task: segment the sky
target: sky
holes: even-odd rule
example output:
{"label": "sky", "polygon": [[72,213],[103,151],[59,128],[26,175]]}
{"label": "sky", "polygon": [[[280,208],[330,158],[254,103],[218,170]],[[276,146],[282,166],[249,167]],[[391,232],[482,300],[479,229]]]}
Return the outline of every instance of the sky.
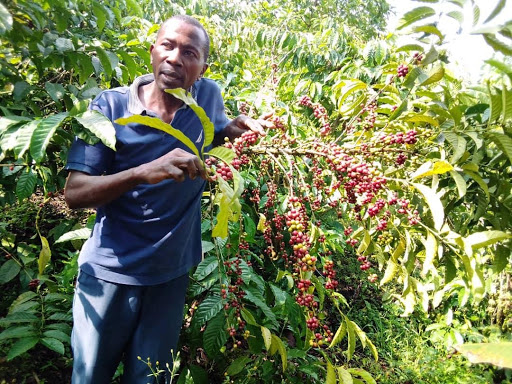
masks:
{"label": "sky", "polygon": [[[463,9],[464,21],[461,29],[458,22],[448,16],[436,17],[439,21],[438,28],[446,37],[444,46],[449,52],[449,56],[453,62],[448,66],[460,76],[476,84],[483,74],[482,67],[484,60],[491,58],[494,51],[485,42],[481,35],[471,35],[471,31],[484,25],[483,23],[495,8],[500,0],[475,0],[480,9],[480,20],[474,28],[473,23],[473,9],[469,0]],[[388,23],[388,31],[394,32],[402,15],[414,8],[422,6],[429,6],[445,13],[451,10],[461,10],[458,7],[445,1],[441,1],[436,4],[427,3],[420,0],[387,0],[396,14],[390,16]],[[507,0],[505,6],[497,17],[485,25],[499,25],[512,19],[512,0]],[[429,20],[425,19],[422,24],[427,24]],[[407,43],[406,38],[402,42]]]}

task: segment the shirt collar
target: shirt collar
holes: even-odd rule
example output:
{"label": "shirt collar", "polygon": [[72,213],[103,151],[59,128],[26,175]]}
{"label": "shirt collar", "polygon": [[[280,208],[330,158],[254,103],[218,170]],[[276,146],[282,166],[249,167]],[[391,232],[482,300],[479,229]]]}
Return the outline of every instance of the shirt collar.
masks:
{"label": "shirt collar", "polygon": [[[129,97],[128,110],[130,113],[135,115],[148,114],[148,111],[139,99],[138,92],[139,87],[150,83],[154,81],[154,74],[147,74],[136,78],[129,88]],[[194,83],[191,87],[190,91],[193,97],[197,102],[196,95],[196,84]],[[188,108],[187,104],[183,104],[183,105],[180,109]]]}

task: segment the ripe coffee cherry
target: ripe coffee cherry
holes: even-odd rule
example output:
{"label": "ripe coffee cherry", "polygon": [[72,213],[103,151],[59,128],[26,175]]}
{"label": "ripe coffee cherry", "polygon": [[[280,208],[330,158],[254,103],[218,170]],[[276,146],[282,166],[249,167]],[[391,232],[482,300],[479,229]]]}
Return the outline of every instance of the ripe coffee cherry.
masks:
{"label": "ripe coffee cherry", "polygon": [[400,77],[404,77],[408,74],[409,70],[409,69],[406,65],[402,64],[400,64],[397,69],[397,76]]}

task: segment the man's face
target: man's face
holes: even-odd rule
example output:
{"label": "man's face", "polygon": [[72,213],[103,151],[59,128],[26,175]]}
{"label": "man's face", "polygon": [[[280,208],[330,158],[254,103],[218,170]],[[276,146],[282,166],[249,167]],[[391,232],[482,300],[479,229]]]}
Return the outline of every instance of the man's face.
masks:
{"label": "man's face", "polygon": [[207,67],[205,60],[203,48],[205,44],[205,37],[202,31],[197,27],[180,20],[171,20],[162,27],[155,43],[150,48],[152,66],[156,84],[160,90],[179,87],[187,89],[206,71]]}

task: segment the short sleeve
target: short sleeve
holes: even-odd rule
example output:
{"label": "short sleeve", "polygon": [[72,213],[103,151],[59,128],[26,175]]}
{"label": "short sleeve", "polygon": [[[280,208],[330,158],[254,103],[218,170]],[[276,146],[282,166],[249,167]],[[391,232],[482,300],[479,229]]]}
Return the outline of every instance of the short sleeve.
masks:
{"label": "short sleeve", "polygon": [[[101,142],[93,145],[88,144],[79,138],[75,138],[69,152],[66,167],[67,170],[74,170],[84,172],[96,176],[107,173],[114,158],[114,151],[106,146]],[[112,117],[108,113],[109,109],[104,106],[105,100],[101,98],[103,94],[100,94],[91,104],[89,109],[98,111],[103,114],[112,121]]]}

